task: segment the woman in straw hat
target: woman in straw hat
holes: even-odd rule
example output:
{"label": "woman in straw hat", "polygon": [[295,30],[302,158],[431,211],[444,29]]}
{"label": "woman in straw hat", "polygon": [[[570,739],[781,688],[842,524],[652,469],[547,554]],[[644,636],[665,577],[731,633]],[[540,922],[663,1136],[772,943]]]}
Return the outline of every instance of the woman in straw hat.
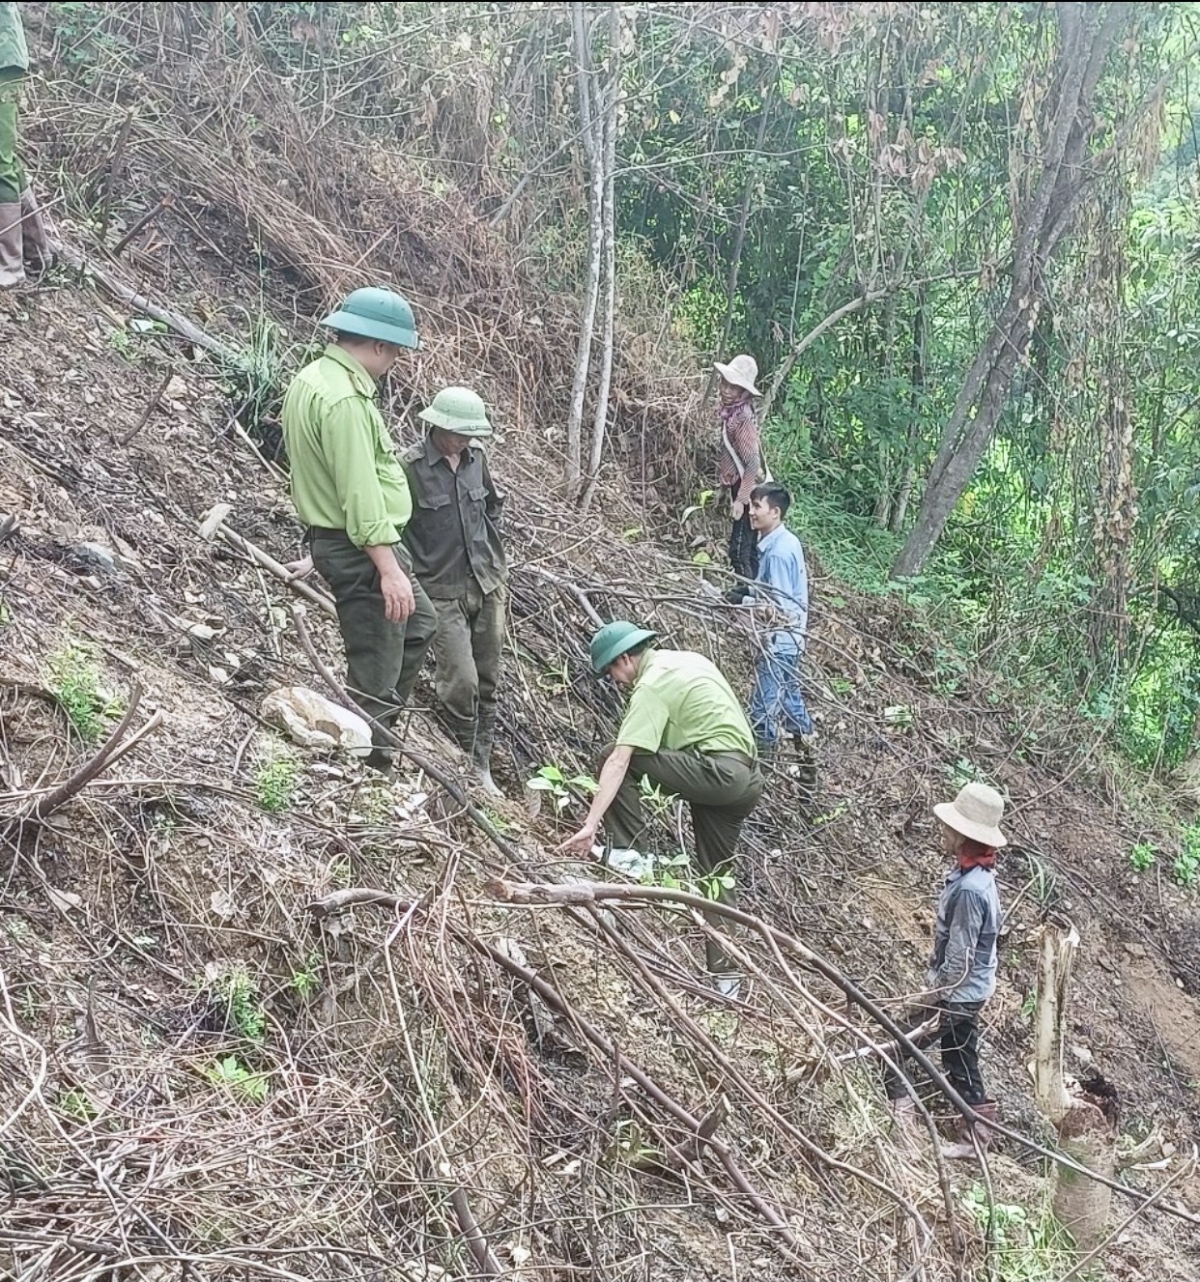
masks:
{"label": "woman in straw hat", "polygon": [[[979,783],[968,783],[952,802],[933,807],[941,826],[943,849],[956,860],[940,895],[933,948],[927,976],[928,991],[919,998],[916,1044],[923,1047],[940,1040],[943,1071],[957,1092],[977,1113],[995,1120],[997,1105],[987,1097],[979,1064],[979,1014],[996,987],[997,945],[1001,913],[994,872],[998,852],[1007,842],[999,827],[1005,805],[998,791]],[[902,1073],[890,1067],[887,1073],[888,1096],[898,1123],[907,1127],[914,1121],[915,1099]],[[959,1118],[959,1142],[942,1150],[945,1157],[970,1158],[976,1153],[971,1126]],[[985,1147],[990,1138],[990,1128],[975,1123],[974,1139]],[[936,1013],[937,1027],[926,1028]]]}
{"label": "woman in straw hat", "polygon": [[729,558],[732,569],[744,582],[737,585],[727,594],[729,600],[741,603],[758,571],[757,537],[749,522],[750,492],[766,477],[763,466],[759,423],[752,398],[761,395],[755,384],[758,371],[756,360],[748,354],[738,354],[727,365],[716,361],[714,368],[720,376],[718,416],[721,428],[722,444],[718,474],[719,485],[729,494],[732,523],[729,544]]}

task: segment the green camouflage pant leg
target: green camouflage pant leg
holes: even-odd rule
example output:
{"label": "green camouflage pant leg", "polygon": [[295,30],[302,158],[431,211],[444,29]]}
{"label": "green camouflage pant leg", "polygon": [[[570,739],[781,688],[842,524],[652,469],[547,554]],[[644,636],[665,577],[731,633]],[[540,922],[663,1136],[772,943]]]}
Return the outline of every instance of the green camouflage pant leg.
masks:
{"label": "green camouflage pant leg", "polygon": [[489,723],[494,721],[493,710],[500,676],[505,626],[505,593],[503,587],[485,595],[474,583],[465,598],[434,601],[438,617],[438,630],[434,645],[437,697],[451,723],[478,723],[482,714]]}
{"label": "green camouflage pant leg", "polygon": [[18,105],[15,97],[8,94],[9,87],[0,82],[0,205],[17,204],[26,185],[26,176],[17,155]]}
{"label": "green camouflage pant leg", "polygon": [[[437,627],[437,616],[424,590],[412,579],[416,610],[404,623],[387,620],[377,571],[369,556],[344,537],[316,534],[310,543],[314,564],[334,593],[347,661],[347,686],[350,694],[373,721],[373,739],[378,746],[385,742],[378,727],[390,728],[409,697]],[[403,567],[403,556],[396,557]]]}

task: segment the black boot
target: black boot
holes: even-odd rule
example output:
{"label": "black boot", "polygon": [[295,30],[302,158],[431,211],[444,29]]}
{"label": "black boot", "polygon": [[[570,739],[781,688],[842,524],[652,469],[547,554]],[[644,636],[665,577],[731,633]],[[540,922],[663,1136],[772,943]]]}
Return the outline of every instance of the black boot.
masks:
{"label": "black boot", "polygon": [[793,738],[793,744],[799,763],[796,777],[799,797],[802,806],[810,808],[816,803],[817,767],[816,755],[813,743],[814,735],[795,734]]}

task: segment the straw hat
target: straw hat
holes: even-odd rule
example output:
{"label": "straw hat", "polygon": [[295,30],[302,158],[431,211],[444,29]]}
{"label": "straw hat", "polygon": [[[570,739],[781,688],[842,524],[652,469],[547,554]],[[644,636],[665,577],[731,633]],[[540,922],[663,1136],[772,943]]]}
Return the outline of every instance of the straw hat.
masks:
{"label": "straw hat", "polygon": [[757,361],[749,354],[738,354],[727,364],[715,362],[714,367],[721,377],[731,384],[744,389],[754,396],[762,395],[755,385],[758,372]]}
{"label": "straw hat", "polygon": [[996,790],[984,784],[972,782],[965,785],[959,792],[953,803],[942,803],[933,807],[935,816],[956,832],[989,847],[998,849],[1006,845],[1007,841],[998,826],[1003,815],[1004,800]]}

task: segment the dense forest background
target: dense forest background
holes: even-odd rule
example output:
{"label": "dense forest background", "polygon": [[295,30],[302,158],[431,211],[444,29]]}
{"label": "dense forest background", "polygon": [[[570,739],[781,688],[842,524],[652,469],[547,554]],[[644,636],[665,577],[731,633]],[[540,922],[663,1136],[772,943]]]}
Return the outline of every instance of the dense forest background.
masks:
{"label": "dense forest background", "polygon": [[[1139,765],[1174,768],[1192,753],[1200,708],[1197,508],[1197,108],[1193,86],[1200,14],[1193,4],[578,5],[574,4],[177,4],[168,18],[130,5],[55,4],[55,54],[101,84],[146,44],[144,24],[160,23],[171,48],[210,48],[215,30],[236,67],[266,66],[314,140],[333,126],[436,159],[519,252],[523,270],[550,288],[583,296],[585,340],[569,407],[568,481],[596,476],[608,431],[619,431],[623,401],[620,343],[614,363],[612,332],[641,335],[667,363],[702,371],[714,356],[748,349],[764,371],[771,466],[798,492],[796,524],[825,565],[851,584],[929,608],[945,642],[937,676],[952,695],[964,661],[984,659],[1002,686],[1081,711]],[[603,405],[589,430],[580,429],[587,399]],[[238,125],[252,134],[266,126],[250,113]]]}

